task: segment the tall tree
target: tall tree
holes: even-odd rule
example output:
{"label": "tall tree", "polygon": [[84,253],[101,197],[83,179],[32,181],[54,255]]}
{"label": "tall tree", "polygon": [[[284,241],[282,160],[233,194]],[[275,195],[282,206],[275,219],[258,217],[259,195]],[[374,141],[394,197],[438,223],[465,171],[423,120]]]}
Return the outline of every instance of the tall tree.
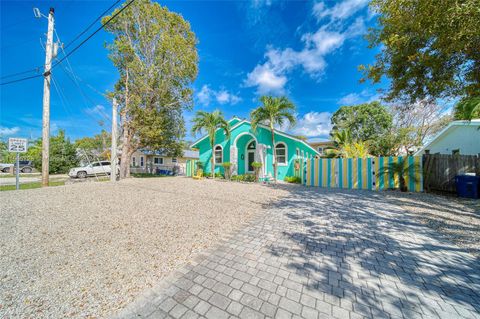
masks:
{"label": "tall tree", "polygon": [[396,155],[402,155],[417,151],[426,141],[437,133],[446,126],[452,120],[452,116],[446,112],[445,108],[438,104],[430,101],[422,101],[408,105],[392,105],[390,109],[393,117],[393,135]]}
{"label": "tall tree", "polygon": [[455,105],[454,110],[454,120],[465,120],[480,119],[480,95],[479,97],[469,98],[465,98],[460,101]]}
{"label": "tall tree", "polygon": [[[70,168],[77,166],[79,162],[77,156],[75,146],[65,134],[65,130],[59,130],[57,134],[50,137],[50,157],[49,174],[67,173]],[[29,146],[27,153],[24,157],[32,160],[34,167],[39,170],[41,169],[42,157],[42,139],[38,139],[33,144]]]}
{"label": "tall tree", "polygon": [[271,134],[272,148],[274,179],[276,183],[277,177],[277,166],[275,152],[275,126],[283,126],[287,120],[292,127],[296,123],[295,110],[295,106],[287,97],[282,97],[262,96],[260,98],[261,106],[252,111],[250,115],[252,128],[255,131],[258,125],[261,124],[267,125],[270,129]]}
{"label": "tall tree", "polygon": [[195,116],[193,120],[192,132],[194,135],[198,133],[205,132],[208,134],[212,152],[211,161],[211,170],[212,178],[215,178],[215,156],[214,152],[215,138],[216,133],[218,129],[221,129],[228,138],[230,137],[230,130],[229,123],[225,119],[221,111],[216,110],[210,113],[205,111],[198,111]]}
{"label": "tall tree", "polygon": [[480,4],[478,0],[449,1],[427,0],[373,0],[370,5],[371,9],[378,14],[378,28],[371,28],[367,37],[372,48],[380,46],[381,50],[377,56],[374,65],[360,66],[365,76],[377,84],[385,76],[392,80],[386,96],[386,100],[405,99],[411,103],[427,98],[439,98],[463,96],[469,97],[480,96]]}
{"label": "tall tree", "polygon": [[[154,150],[161,150],[173,156],[181,155],[181,140],[186,132],[182,111],[193,106],[191,84],[195,80],[198,70],[198,56],[196,46],[197,40],[188,23],[179,15],[149,0],[135,0],[104,28],[114,35],[114,41],[107,46],[110,51],[110,58],[120,73],[120,77],[111,96],[118,98],[122,131],[121,177],[129,177],[130,157],[138,148],[146,148]],[[108,16],[103,18],[102,23],[107,21],[112,17]],[[112,15],[117,13],[122,9],[117,9]]]}
{"label": "tall tree", "polygon": [[349,131],[349,142],[366,142],[372,155],[377,156],[390,155],[391,147],[388,137],[391,132],[393,123],[392,116],[386,107],[375,101],[375,102],[368,103],[351,106],[342,106],[333,114],[331,120],[332,126],[331,136],[333,137],[340,132],[345,130]]}
{"label": "tall tree", "polygon": [[106,131],[107,130],[102,129],[101,133],[97,134],[92,137],[84,137],[76,140],[74,144],[76,148],[81,150],[87,152],[88,155],[96,156],[96,157],[100,156],[101,157],[105,156],[111,146],[111,134]]}

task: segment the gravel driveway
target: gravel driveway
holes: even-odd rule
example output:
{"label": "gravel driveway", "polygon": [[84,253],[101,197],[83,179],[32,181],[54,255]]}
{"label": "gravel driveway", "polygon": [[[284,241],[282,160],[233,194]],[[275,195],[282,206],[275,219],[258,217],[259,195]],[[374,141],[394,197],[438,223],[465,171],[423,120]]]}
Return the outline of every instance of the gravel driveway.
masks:
{"label": "gravel driveway", "polygon": [[261,186],[205,180],[195,181],[185,178],[155,178],[151,179],[128,179],[115,184],[107,183],[86,183],[42,189],[0,192],[0,318],[19,317],[23,318],[104,317],[131,302],[139,292],[151,286],[164,276],[188,261],[199,252],[214,245],[224,236],[248,221],[262,209],[262,205],[281,196],[285,192]]}

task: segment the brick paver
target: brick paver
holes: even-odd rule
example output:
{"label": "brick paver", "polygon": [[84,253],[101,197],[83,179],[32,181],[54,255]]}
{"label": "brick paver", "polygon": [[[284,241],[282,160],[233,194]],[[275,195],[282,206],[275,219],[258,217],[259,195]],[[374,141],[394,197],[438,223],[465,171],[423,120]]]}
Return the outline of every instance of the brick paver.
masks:
{"label": "brick paver", "polygon": [[267,211],[238,233],[233,235],[214,250],[210,251],[145,293],[115,317],[123,318],[269,318],[480,318],[480,261],[442,238],[432,230],[418,223],[392,199],[388,199],[380,193],[369,192],[292,188],[292,195],[270,205]]}

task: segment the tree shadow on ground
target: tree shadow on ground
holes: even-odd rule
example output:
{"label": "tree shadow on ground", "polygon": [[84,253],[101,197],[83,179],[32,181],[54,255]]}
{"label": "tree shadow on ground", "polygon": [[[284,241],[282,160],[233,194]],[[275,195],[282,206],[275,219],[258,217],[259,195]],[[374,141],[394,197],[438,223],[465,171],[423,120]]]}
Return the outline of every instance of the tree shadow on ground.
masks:
{"label": "tree shadow on ground", "polygon": [[[388,317],[387,313],[394,316],[410,318],[457,314],[468,317],[480,312],[480,260],[447,240],[438,233],[422,224],[405,209],[403,200],[382,192],[294,187],[287,185],[276,185],[289,191],[290,195],[268,205],[269,209],[279,214],[278,218],[287,218],[289,226],[283,230],[283,234],[292,245],[273,243],[268,247],[270,254],[288,258],[288,267],[305,279],[305,289],[322,292],[333,304],[350,303],[354,312],[370,317]],[[466,230],[472,227],[464,226]]]}

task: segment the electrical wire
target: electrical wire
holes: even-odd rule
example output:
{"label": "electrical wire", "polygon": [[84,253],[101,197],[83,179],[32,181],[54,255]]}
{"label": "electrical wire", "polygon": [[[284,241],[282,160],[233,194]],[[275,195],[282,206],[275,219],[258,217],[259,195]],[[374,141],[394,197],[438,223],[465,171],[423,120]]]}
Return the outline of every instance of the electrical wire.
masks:
{"label": "electrical wire", "polygon": [[[54,68],[58,65],[62,63],[65,59],[71,55],[96,34],[106,26],[134,2],[136,0],[131,0],[124,6],[108,20],[98,28],[91,34],[85,39],[76,46],[68,53],[61,59],[56,62],[51,68],[44,73],[26,77],[1,83],[0,85],[5,85],[23,81],[47,75]],[[8,75],[1,77],[2,79],[11,77],[22,74],[29,73],[44,66],[39,66],[39,67],[29,70]],[[74,42],[70,41],[68,45]],[[94,22],[98,21],[98,17]],[[82,33],[85,33],[85,29]],[[87,27],[90,28],[91,26]]]}
{"label": "electrical wire", "polygon": [[115,2],[108,8],[97,17],[92,23],[88,25],[86,29],[80,33],[73,39],[67,44],[66,44],[64,48],[66,49],[67,48],[72,44],[79,38],[84,34],[99,20],[116,5],[122,0],[118,0]]}

